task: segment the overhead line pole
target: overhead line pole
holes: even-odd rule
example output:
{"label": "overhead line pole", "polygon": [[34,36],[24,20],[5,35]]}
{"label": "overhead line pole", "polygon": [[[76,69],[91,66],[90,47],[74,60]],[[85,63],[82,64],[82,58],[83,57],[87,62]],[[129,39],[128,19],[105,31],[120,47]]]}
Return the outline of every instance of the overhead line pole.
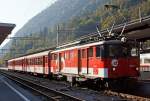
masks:
{"label": "overhead line pole", "polygon": [[57,27],[57,48],[59,45],[59,24]]}

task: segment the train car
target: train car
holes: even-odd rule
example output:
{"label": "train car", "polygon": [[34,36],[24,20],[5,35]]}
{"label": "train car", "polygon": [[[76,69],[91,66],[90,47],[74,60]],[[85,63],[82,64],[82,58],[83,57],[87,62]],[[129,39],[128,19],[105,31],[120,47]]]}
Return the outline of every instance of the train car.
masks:
{"label": "train car", "polygon": [[141,54],[140,57],[140,71],[143,72],[150,72],[150,54],[148,53],[144,54]]}
{"label": "train car", "polygon": [[48,61],[48,55],[49,51],[43,51],[45,52],[41,52],[34,54],[29,55],[25,57],[26,61],[27,61],[24,66],[25,71],[28,72],[39,74],[44,74],[42,75],[47,74],[48,75],[49,74]]}
{"label": "train car", "polygon": [[81,45],[77,45],[72,47],[59,49],[56,50],[51,52],[51,72],[54,74],[61,74],[67,76],[68,81],[72,82],[73,78],[77,78],[79,79],[83,78],[86,79],[90,78],[94,79],[99,78],[106,81],[119,79],[122,78],[131,78],[129,77],[135,78],[139,76],[139,69],[140,65],[139,52],[138,46],[136,43],[130,42],[123,42],[120,40],[110,40],[104,41],[106,40],[102,41]]}
{"label": "train car", "polygon": [[23,69],[23,65],[22,67],[24,57],[19,57],[17,58],[16,58],[8,60],[8,69],[11,70],[18,71],[22,71]]}
{"label": "train car", "polygon": [[9,60],[8,61],[8,69],[11,70],[20,71],[32,73],[36,74],[40,74],[47,75],[49,74],[48,59],[48,53],[51,51],[45,51],[37,53],[36,53],[23,56]]}

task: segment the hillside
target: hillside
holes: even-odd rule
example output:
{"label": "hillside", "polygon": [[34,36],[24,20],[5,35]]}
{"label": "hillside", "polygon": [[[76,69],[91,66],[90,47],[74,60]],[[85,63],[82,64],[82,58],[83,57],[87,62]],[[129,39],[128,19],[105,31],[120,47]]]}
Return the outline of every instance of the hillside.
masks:
{"label": "hillside", "polygon": [[[7,54],[6,55],[7,59],[9,57],[13,57],[21,54],[15,54],[18,53],[25,54],[31,52],[41,49],[47,48],[51,47],[56,46],[56,41],[57,37],[56,33],[57,33],[56,27],[59,23],[60,28],[59,31],[59,44],[75,39],[83,35],[91,33],[96,31],[96,24],[100,25],[100,28],[103,29],[112,26],[113,22],[115,25],[139,18],[139,9],[140,7],[141,15],[144,16],[150,15],[150,0],[58,0],[58,1],[34,17],[21,29],[16,33],[16,36],[37,37],[39,37],[39,40],[21,40],[13,41],[11,47],[9,47],[17,50],[13,51]],[[116,8],[106,8],[104,5],[106,4],[112,4],[116,6]]]}
{"label": "hillside", "polygon": [[28,34],[38,32],[42,30],[46,27],[54,27],[55,25],[63,23],[68,21],[75,17],[79,17],[84,15],[88,12],[94,12],[92,11],[96,10],[95,4],[101,5],[111,0],[97,0],[95,3],[94,0],[59,0],[53,4],[48,8],[43,11],[34,17],[30,20],[28,22],[25,26],[16,33],[16,36],[25,34],[28,35]]}

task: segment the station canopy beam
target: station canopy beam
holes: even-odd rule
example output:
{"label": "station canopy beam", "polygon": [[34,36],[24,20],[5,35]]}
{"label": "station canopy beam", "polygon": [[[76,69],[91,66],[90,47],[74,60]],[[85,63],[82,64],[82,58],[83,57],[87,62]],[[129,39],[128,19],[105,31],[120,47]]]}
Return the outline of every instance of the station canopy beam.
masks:
{"label": "station canopy beam", "polygon": [[15,24],[5,23],[0,23],[0,45],[12,31],[16,25]]}

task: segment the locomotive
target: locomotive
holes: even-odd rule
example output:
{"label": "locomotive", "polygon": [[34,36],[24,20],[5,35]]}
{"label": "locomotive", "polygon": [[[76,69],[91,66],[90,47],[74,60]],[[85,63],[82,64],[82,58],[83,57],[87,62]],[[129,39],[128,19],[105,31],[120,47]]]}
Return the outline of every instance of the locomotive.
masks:
{"label": "locomotive", "polygon": [[98,32],[100,36],[98,41],[84,41],[82,40],[72,43],[57,47],[57,48],[44,51],[36,53],[26,55],[8,60],[8,69],[10,70],[21,71],[35,74],[48,75],[49,75],[49,77],[55,76],[60,77],[66,77],[67,81],[74,83],[78,81],[91,80],[98,80],[99,84],[104,86],[105,85],[109,83],[115,81],[120,82],[128,80],[136,79],[139,75],[140,64],[139,51],[139,46],[137,42],[133,41],[121,40],[125,38],[123,37],[119,37],[112,34],[105,36]]}

